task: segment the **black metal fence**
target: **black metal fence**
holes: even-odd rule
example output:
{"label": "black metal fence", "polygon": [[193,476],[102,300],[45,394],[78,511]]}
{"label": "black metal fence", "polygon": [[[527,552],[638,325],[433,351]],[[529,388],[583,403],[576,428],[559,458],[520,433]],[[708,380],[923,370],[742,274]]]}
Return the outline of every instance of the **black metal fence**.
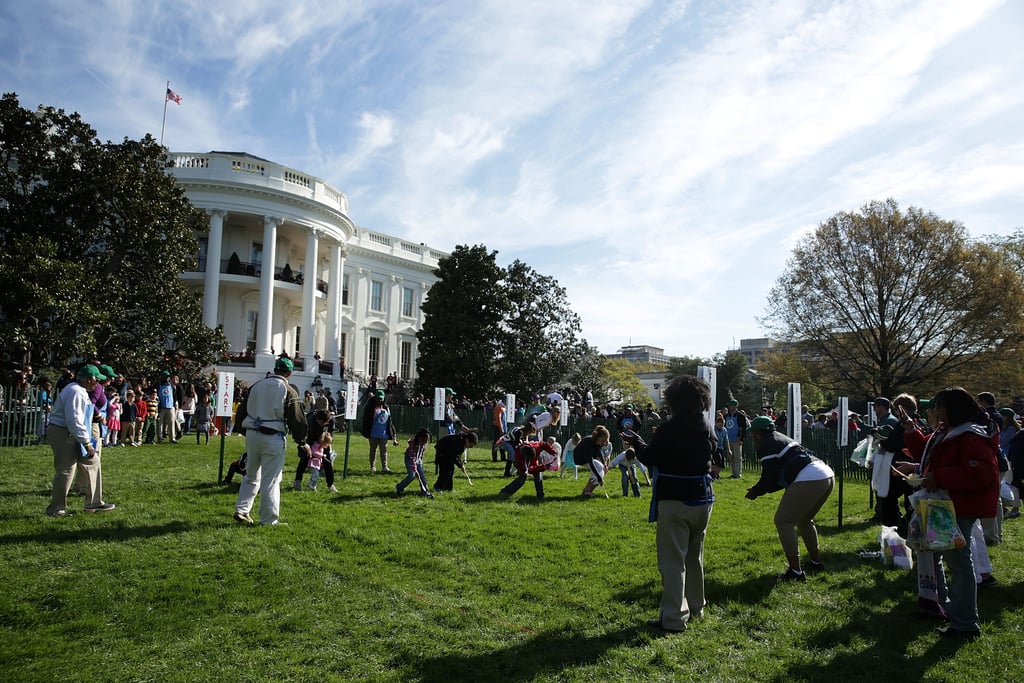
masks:
{"label": "black metal fence", "polygon": [[25,446],[38,444],[45,432],[48,410],[42,399],[42,390],[34,386],[22,387],[16,386],[0,386],[0,439],[0,446]]}

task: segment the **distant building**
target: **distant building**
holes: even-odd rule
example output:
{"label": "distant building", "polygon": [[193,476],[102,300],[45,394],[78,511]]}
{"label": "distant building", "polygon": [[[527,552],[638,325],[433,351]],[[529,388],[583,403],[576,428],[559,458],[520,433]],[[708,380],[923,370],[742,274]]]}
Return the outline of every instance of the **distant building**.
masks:
{"label": "distant building", "polygon": [[[647,390],[650,400],[654,407],[660,409],[663,402],[663,394],[666,386],[665,373],[661,372],[647,372],[643,373],[637,373],[636,376]],[[636,406],[638,409],[647,407],[645,406]]]}
{"label": "distant building", "polygon": [[788,350],[788,345],[784,345],[770,338],[754,338],[750,339],[741,339],[739,351],[730,351],[738,353],[744,356],[748,368],[754,368],[758,360],[762,359],[766,355],[772,352]]}
{"label": "distant building", "polygon": [[622,359],[637,363],[647,363],[668,366],[670,363],[670,357],[665,355],[663,348],[644,345],[626,346],[620,348],[616,354],[607,354],[604,358],[611,359]]}

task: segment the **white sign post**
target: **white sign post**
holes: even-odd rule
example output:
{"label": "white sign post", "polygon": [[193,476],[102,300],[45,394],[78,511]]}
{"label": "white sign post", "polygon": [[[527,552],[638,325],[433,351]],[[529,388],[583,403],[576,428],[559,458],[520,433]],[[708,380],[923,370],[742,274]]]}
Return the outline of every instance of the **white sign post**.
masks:
{"label": "white sign post", "polygon": [[[235,376],[233,372],[220,372],[217,377],[215,416],[223,418],[231,418],[233,413],[234,384]],[[223,481],[224,469],[225,430],[224,425],[226,420],[222,419],[220,433],[220,449],[219,462],[218,483]],[[234,427],[240,428],[241,424]]]}
{"label": "white sign post", "polygon": [[344,414],[344,418],[346,421],[346,442],[345,455],[343,469],[343,479],[347,478],[347,470],[353,421],[357,418],[358,409],[359,387],[359,383],[350,381],[347,384]]}
{"label": "white sign post", "polygon": [[798,383],[788,383],[787,388],[787,406],[789,418],[787,422],[787,426],[788,436],[798,442],[802,441],[802,421],[803,417],[801,393],[801,385]]}
{"label": "white sign post", "polygon": [[711,404],[709,408],[704,411],[705,417],[710,424],[714,425],[715,403],[715,398],[717,394],[717,368],[710,366],[698,366],[696,376],[700,379],[704,381],[709,385],[711,394]]}

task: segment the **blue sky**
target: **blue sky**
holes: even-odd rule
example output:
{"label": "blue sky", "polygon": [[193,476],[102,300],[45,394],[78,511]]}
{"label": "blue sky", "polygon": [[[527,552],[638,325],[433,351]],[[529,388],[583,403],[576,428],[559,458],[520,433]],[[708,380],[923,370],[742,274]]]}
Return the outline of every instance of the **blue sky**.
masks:
{"label": "blue sky", "polygon": [[662,347],[671,355],[710,356],[763,333],[757,320],[796,240],[833,214],[889,197],[963,223],[972,235],[1006,234],[1024,223],[1024,2],[989,0],[868,1],[544,1],[412,2],[35,0],[0,4],[0,70],[4,92],[17,91],[23,106],[51,105],[78,112],[107,140],[160,134],[165,82],[184,98],[168,107],[165,143],[174,151],[242,150],[317,176],[348,194],[352,219],[361,226],[450,250],[457,244],[483,244],[498,251],[502,266],[518,258],[565,286],[586,338],[606,354],[630,343]]}

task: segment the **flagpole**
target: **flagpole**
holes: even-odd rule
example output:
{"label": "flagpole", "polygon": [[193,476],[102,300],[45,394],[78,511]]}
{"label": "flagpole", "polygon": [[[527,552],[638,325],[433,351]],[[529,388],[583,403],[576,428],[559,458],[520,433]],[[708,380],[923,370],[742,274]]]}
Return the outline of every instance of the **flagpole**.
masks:
{"label": "flagpole", "polygon": [[165,92],[165,96],[163,110],[163,117],[161,130],[160,145],[163,146],[165,124],[166,122],[167,100],[168,102],[167,94],[167,90],[169,90],[169,81],[167,81]]}

